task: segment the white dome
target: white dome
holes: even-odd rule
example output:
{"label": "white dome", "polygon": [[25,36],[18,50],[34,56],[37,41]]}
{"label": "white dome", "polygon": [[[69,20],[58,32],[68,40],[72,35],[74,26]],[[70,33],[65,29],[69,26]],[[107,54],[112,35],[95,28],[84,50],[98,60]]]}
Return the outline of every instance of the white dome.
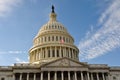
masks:
{"label": "white dome", "polygon": [[43,25],[34,39],[33,46],[30,50],[29,52],[30,54],[30,62],[33,63],[37,63],[35,62],[40,63],[49,62],[49,61],[57,59],[62,57],[66,57],[76,60],[78,60],[78,55],[79,51],[77,47],[74,44],[74,40],[70,34],[69,34],[64,26],[56,20],[56,15],[54,11],[52,11],[52,13],[50,15],[50,20],[44,25]]}

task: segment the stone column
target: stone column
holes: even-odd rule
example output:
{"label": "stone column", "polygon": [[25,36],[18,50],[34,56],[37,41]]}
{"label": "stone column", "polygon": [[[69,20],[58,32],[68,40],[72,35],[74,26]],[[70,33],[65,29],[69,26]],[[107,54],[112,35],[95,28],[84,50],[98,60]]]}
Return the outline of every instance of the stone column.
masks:
{"label": "stone column", "polygon": [[20,73],[20,77],[19,80],[22,80],[22,73]]}
{"label": "stone column", "polygon": [[60,47],[59,52],[60,57],[62,57],[61,49],[61,45]]}
{"label": "stone column", "polygon": [[29,80],[29,73],[27,73],[27,80]]}
{"label": "stone column", "polygon": [[100,74],[96,73],[97,77],[97,80],[99,80],[99,75]]}
{"label": "stone column", "polygon": [[72,57],[74,60],[74,50],[72,48]]}
{"label": "stone column", "polygon": [[64,74],[65,73],[61,72],[62,80],[64,80]]}
{"label": "stone column", "polygon": [[83,73],[81,71],[81,80],[83,80]]}
{"label": "stone column", "polygon": [[70,80],[70,72],[68,70],[68,80]]}
{"label": "stone column", "polygon": [[71,49],[69,47],[69,58],[71,58]]}
{"label": "stone column", "polygon": [[87,72],[87,78],[88,76],[87,80],[90,80],[89,72]]}
{"label": "stone column", "polygon": [[36,80],[36,73],[34,73],[34,80]]}
{"label": "stone column", "polygon": [[[110,73],[108,73],[108,80],[111,80]],[[118,80],[119,80],[119,79],[118,78]]]}
{"label": "stone column", "polygon": [[43,58],[43,51],[41,47],[41,58]]}
{"label": "stone column", "polygon": [[36,53],[37,55],[37,60],[39,60],[39,57],[38,48]]}
{"label": "stone column", "polygon": [[91,73],[91,80],[93,80],[93,73]]}
{"label": "stone column", "polygon": [[109,76],[107,72],[106,74],[106,78],[105,76],[106,80],[109,80]]}
{"label": "stone column", "polygon": [[13,74],[13,80],[15,80],[15,74]]}
{"label": "stone column", "polygon": [[41,72],[41,80],[43,80],[43,72]]}
{"label": "stone column", "polygon": [[57,51],[55,46],[55,57],[57,57]]}
{"label": "stone column", "polygon": [[52,57],[52,47],[50,47],[50,57]]}
{"label": "stone column", "polygon": [[54,76],[54,80],[57,80],[57,72],[55,72]]}
{"label": "stone column", "polygon": [[77,74],[75,70],[74,74],[75,76],[75,80],[77,80]]}
{"label": "stone column", "polygon": [[48,58],[48,52],[47,54],[48,50],[47,52],[47,46],[45,49],[45,58]]}
{"label": "stone column", "polygon": [[41,59],[40,52],[39,50],[39,61]]}
{"label": "stone column", "polygon": [[103,80],[105,80],[105,77],[103,72],[102,75]]}
{"label": "stone column", "polygon": [[65,46],[64,51],[65,57],[67,57],[66,48]]}
{"label": "stone column", "polygon": [[48,80],[50,80],[50,72],[48,72]]}

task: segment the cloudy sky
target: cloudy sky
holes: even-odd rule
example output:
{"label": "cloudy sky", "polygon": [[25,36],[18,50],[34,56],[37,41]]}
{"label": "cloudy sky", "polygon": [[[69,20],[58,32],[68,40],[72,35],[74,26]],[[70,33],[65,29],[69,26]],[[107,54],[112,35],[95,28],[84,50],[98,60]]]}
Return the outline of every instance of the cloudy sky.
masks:
{"label": "cloudy sky", "polygon": [[3,66],[11,65],[15,63],[26,62],[28,62],[29,56],[28,52],[29,50],[32,46],[33,39],[43,24],[45,24],[49,19],[49,14],[51,11],[51,5],[53,4],[55,7],[55,11],[57,14],[57,20],[63,24],[68,30],[69,33],[74,37],[75,41],[75,45],[79,48],[80,52],[79,59],[82,62],[87,62],[90,64],[95,64],[93,63],[100,64],[107,64],[111,66],[120,66],[120,62],[119,64],[120,58],[120,28],[120,0],[80,0],[76,1],[64,0],[0,0],[0,65]]}

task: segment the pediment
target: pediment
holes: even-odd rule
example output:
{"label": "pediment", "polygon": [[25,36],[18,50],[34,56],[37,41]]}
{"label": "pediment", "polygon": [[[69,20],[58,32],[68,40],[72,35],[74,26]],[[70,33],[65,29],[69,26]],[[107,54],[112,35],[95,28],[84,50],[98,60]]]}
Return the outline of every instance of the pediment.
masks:
{"label": "pediment", "polygon": [[65,58],[61,58],[48,63],[42,66],[47,67],[87,67],[88,65],[84,63],[82,63],[78,61],[73,60],[69,58],[63,57]]}

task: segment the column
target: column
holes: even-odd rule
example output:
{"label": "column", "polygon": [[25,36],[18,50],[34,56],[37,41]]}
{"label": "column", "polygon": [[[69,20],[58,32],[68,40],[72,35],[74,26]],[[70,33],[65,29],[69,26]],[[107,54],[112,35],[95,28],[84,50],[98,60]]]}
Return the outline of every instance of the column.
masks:
{"label": "column", "polygon": [[57,57],[57,51],[55,46],[55,57]]}
{"label": "column", "polygon": [[81,71],[81,80],[83,80],[83,73]]}
{"label": "column", "polygon": [[68,71],[68,80],[70,80],[70,71]]}
{"label": "column", "polygon": [[29,80],[29,73],[27,73],[27,80]]}
{"label": "column", "polygon": [[54,76],[54,80],[57,80],[57,72],[55,72]]}
{"label": "column", "polygon": [[33,53],[34,57],[34,62],[36,60],[35,51],[33,51],[34,55]]}
{"label": "column", "polygon": [[15,80],[15,74],[13,74],[13,80]]}
{"label": "column", "polygon": [[20,73],[20,79],[18,80],[22,80],[22,73]]}
{"label": "column", "polygon": [[106,74],[106,78],[105,76],[106,80],[109,80],[109,77],[107,72]]}
{"label": "column", "polygon": [[37,60],[39,60],[39,53],[37,48]]}
{"label": "column", "polygon": [[45,49],[45,58],[48,58],[48,54],[47,47]]}
{"label": "column", "polygon": [[62,57],[61,48],[61,46],[59,52],[60,57]]}
{"label": "column", "polygon": [[63,71],[61,72],[62,80],[64,80],[64,76]]}
{"label": "column", "polygon": [[62,48],[63,58],[65,54],[64,53],[64,47],[62,45]]}
{"label": "column", "polygon": [[103,80],[105,80],[105,77],[103,72],[102,75]]}
{"label": "column", "polygon": [[50,72],[48,72],[48,80],[50,80]]}
{"label": "column", "polygon": [[88,79],[86,80],[90,80],[89,72],[87,72],[87,75]]}
{"label": "column", "polygon": [[43,72],[41,72],[41,80],[43,80]]}
{"label": "column", "polygon": [[39,61],[41,59],[40,52],[40,50],[38,51],[39,55]]}
{"label": "column", "polygon": [[96,73],[97,77],[97,80],[99,80],[99,75],[100,74]]}
{"label": "column", "polygon": [[35,50],[34,52],[35,56],[35,60],[37,60],[37,51]]}
{"label": "column", "polygon": [[77,80],[77,74],[75,70],[74,74],[75,76],[75,80]]}
{"label": "column", "polygon": [[50,57],[52,57],[52,47],[50,47]]}
{"label": "column", "polygon": [[69,47],[69,58],[71,58],[71,49]]}
{"label": "column", "polygon": [[41,58],[43,58],[43,52],[41,47]]}
{"label": "column", "polygon": [[65,57],[67,57],[66,48],[65,46],[64,51]]}
{"label": "column", "polygon": [[91,73],[91,80],[93,80],[93,73]]}
{"label": "column", "polygon": [[34,73],[34,80],[36,80],[36,73]]}
{"label": "column", "polygon": [[72,48],[72,57],[74,60],[74,50]]}

